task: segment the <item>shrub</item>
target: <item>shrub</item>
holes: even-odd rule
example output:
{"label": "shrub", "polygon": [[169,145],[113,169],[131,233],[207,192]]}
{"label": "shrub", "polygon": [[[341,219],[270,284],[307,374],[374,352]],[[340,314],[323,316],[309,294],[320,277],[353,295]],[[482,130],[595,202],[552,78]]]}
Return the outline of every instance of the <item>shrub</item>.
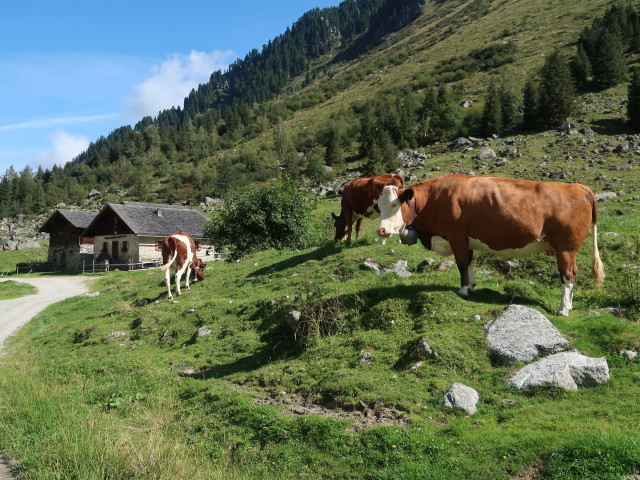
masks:
{"label": "shrub", "polygon": [[310,198],[301,192],[295,182],[286,179],[264,185],[256,190],[251,187],[239,189],[226,199],[225,208],[218,212],[205,227],[205,234],[215,245],[227,245],[232,247],[233,257],[237,258],[251,252],[269,249],[303,248],[309,245],[312,234],[311,222],[309,216],[312,207]]}

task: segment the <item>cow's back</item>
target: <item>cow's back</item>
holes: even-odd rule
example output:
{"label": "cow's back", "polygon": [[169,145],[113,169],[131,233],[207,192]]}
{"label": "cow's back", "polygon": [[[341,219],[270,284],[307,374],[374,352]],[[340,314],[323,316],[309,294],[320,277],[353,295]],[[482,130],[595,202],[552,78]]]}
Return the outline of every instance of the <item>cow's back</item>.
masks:
{"label": "cow's back", "polygon": [[374,177],[359,177],[347,183],[344,188],[341,201],[342,210],[348,209],[353,212],[359,215],[366,215],[370,214],[369,210],[379,197],[385,185],[395,185],[400,188],[404,188],[404,180],[402,176],[395,174],[388,174]]}
{"label": "cow's back", "polygon": [[[568,232],[580,243],[586,238],[591,222],[595,199],[593,192],[583,184],[550,183],[489,177],[476,177],[461,175],[448,175],[421,183],[413,187],[416,203],[421,211],[413,223],[417,227],[447,238],[463,233],[467,236],[481,241],[496,250],[518,247],[546,238],[552,242],[559,234],[566,238]],[[580,245],[570,245],[576,248]]]}

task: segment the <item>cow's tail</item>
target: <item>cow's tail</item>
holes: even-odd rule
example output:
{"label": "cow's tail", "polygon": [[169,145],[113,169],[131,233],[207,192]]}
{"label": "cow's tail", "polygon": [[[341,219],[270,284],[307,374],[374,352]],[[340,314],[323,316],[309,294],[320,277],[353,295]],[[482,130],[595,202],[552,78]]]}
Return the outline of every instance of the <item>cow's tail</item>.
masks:
{"label": "cow's tail", "polygon": [[592,273],[592,275],[596,288],[602,287],[605,276],[603,264],[600,257],[597,240],[598,236],[597,225],[597,200],[593,194],[591,195],[592,209],[592,221],[593,243]]}
{"label": "cow's tail", "polygon": [[171,259],[165,264],[160,267],[160,270],[164,272],[168,270],[175,260],[177,256],[178,252],[177,249],[173,249],[175,250],[173,255]]}

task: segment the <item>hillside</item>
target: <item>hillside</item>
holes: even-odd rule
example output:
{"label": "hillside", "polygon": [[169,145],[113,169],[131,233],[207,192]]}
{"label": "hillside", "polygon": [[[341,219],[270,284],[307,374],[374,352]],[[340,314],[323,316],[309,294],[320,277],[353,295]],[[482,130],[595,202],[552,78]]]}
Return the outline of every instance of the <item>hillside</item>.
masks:
{"label": "hillside", "polygon": [[[145,118],[133,127],[125,126],[96,140],[87,151],[67,166],[49,171],[7,171],[0,182],[1,216],[45,211],[59,202],[81,204],[90,190],[96,187],[107,201],[132,200],[198,204],[205,197],[220,197],[242,185],[264,181],[276,175],[286,175],[316,184],[363,165],[368,174],[399,167],[395,155],[405,148],[424,149],[463,135],[481,136],[480,119],[489,86],[511,75],[521,90],[556,48],[571,58],[581,32],[610,7],[605,1],[556,2],[551,5],[520,1],[462,1],[424,2],[420,0],[384,1],[348,0],[338,8],[310,11],[286,32],[263,47],[250,52],[225,72],[213,72],[210,83],[200,86],[186,98],[184,108],[160,112],[156,118]],[[605,131],[614,138],[628,131],[624,103],[620,103]],[[387,133],[372,141],[366,132],[382,129]],[[445,103],[428,107],[436,90]],[[637,51],[630,51],[626,60],[632,66],[637,60]],[[615,102],[622,102],[627,93],[617,89]],[[523,134],[520,128],[504,131],[508,135]],[[464,100],[471,108],[459,107]],[[591,117],[578,120],[603,120]],[[327,175],[324,166],[333,168]]]}
{"label": "hillside", "polygon": [[[525,130],[519,123],[494,136],[480,131],[489,92],[498,85],[525,85],[557,50],[571,57],[587,28],[611,6],[605,1],[459,0],[397,2],[353,0],[342,6],[369,6],[340,17],[339,10],[309,12],[296,26],[325,25],[320,33],[306,28],[305,45],[316,46],[299,73],[272,81],[277,90],[236,90],[256,96],[246,105],[218,84],[228,78],[217,74],[185,103],[191,107],[148,118],[96,141],[92,150],[66,167],[47,172],[13,172],[0,180],[1,216],[23,209],[31,221],[59,201],[97,209],[98,200],[85,201],[86,193],[97,187],[105,201],[125,199],[200,204],[205,196],[226,196],[244,185],[256,185],[281,175],[297,178],[315,197],[309,246],[299,250],[269,250],[247,254],[236,261],[208,263],[206,279],[170,302],[159,270],[99,274],[89,295],[72,298],[48,308],[8,341],[0,366],[0,450],[14,459],[25,479],[302,479],[635,480],[640,474],[640,413],[638,405],[640,330],[640,208],[640,134],[627,124],[628,82],[576,91],[571,124]],[[409,185],[451,172],[553,181],[584,182],[598,194],[599,246],[606,273],[604,288],[594,289],[590,276],[591,236],[579,253],[574,308],[569,317],[555,317],[561,293],[554,259],[540,255],[506,263],[490,255],[473,256],[479,288],[469,301],[456,296],[459,274],[449,258],[392,240],[381,246],[369,221],[351,248],[334,244],[330,213],[339,211],[339,189],[345,181],[379,168],[402,171]],[[530,361],[505,363],[489,351],[486,327],[511,305],[523,305],[542,313],[568,342],[568,348],[607,363],[610,380],[573,391],[539,387],[519,391],[507,382]],[[475,415],[444,406],[444,396],[455,382],[475,388],[479,396]],[[0,253],[0,271],[12,272],[14,263],[46,258],[46,248]],[[18,275],[4,289],[6,299],[25,294]],[[410,355],[422,339],[437,353],[418,360]],[[271,44],[295,46],[300,33],[293,28]],[[629,67],[638,64],[638,50],[629,49],[624,59]],[[238,86],[247,63],[234,66]],[[374,28],[381,16],[387,17],[383,28]]]}
{"label": "hillside", "polygon": [[[350,248],[332,245],[332,225],[325,220],[336,207],[335,200],[321,200],[313,214],[314,223],[324,233],[317,246],[301,251],[267,251],[246,256],[237,262],[214,262],[207,265],[207,278],[170,303],[160,271],[113,272],[97,280],[90,295],[67,300],[46,310],[9,341],[0,368],[0,447],[18,460],[25,478],[146,479],[310,478],[553,479],[620,479],[640,473],[637,390],[640,373],[638,361],[621,353],[640,349],[637,238],[640,217],[621,196],[600,202],[600,247],[607,274],[604,289],[594,290],[589,277],[590,246],[581,249],[573,312],[566,318],[554,316],[560,293],[553,260],[544,256],[531,257],[510,265],[484,254],[475,258],[478,288],[471,301],[456,297],[458,272],[448,261],[419,246],[399,245],[394,239],[381,246],[367,223],[363,237]],[[548,317],[573,347],[589,357],[607,359],[610,382],[572,392],[554,388],[514,389],[506,381],[526,363],[504,364],[488,354],[485,325],[512,304],[526,305]],[[478,412],[471,416],[443,405],[444,395],[455,381],[472,387],[479,393]],[[438,355],[419,360],[409,356],[420,339],[425,339]],[[293,333],[287,319],[291,311],[300,311],[306,322]],[[377,276],[371,264],[390,270],[402,259],[407,268]]]}

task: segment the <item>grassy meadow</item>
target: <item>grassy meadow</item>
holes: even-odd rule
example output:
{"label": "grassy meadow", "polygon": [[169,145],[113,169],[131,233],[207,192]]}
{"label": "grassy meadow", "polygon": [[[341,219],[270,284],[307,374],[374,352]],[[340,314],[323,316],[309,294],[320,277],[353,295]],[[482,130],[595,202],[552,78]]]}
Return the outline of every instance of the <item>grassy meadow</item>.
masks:
{"label": "grassy meadow", "polygon": [[[93,282],[94,296],[72,298],[48,308],[6,342],[7,353],[0,364],[0,447],[18,460],[25,479],[121,479],[338,478],[504,479],[513,478],[612,479],[635,473],[640,465],[640,417],[637,400],[640,365],[620,355],[620,350],[640,348],[637,242],[638,214],[618,215],[602,202],[600,244],[607,275],[604,289],[593,290],[590,277],[590,241],[581,249],[573,312],[568,318],[554,317],[561,295],[552,257],[520,259],[521,268],[506,273],[495,257],[480,255],[476,262],[478,290],[470,301],[457,298],[458,270],[421,246],[400,245],[393,238],[382,247],[375,237],[372,222],[366,223],[362,237],[349,249],[334,244],[329,212],[339,205],[335,200],[321,200],[314,213],[317,227],[326,238],[316,247],[300,251],[264,251],[233,262],[208,263],[206,278],[172,302],[167,300],[160,270],[109,273]],[[575,392],[553,390],[517,391],[506,386],[508,378],[522,365],[497,365],[489,358],[482,326],[512,303],[525,304],[542,312],[587,356],[607,358],[612,378],[609,384]],[[471,386],[481,394],[475,416],[443,407],[443,397],[454,381]],[[368,258],[389,269],[402,258],[412,274],[408,279],[389,273],[378,276],[363,265]],[[425,338],[440,356],[417,365],[407,354],[419,339]],[[284,320],[291,309],[301,311],[308,322],[294,334]],[[624,306],[627,313],[614,315],[603,308]],[[360,364],[366,352],[373,359],[369,365]],[[206,327],[211,333],[197,337],[198,328]]]}

